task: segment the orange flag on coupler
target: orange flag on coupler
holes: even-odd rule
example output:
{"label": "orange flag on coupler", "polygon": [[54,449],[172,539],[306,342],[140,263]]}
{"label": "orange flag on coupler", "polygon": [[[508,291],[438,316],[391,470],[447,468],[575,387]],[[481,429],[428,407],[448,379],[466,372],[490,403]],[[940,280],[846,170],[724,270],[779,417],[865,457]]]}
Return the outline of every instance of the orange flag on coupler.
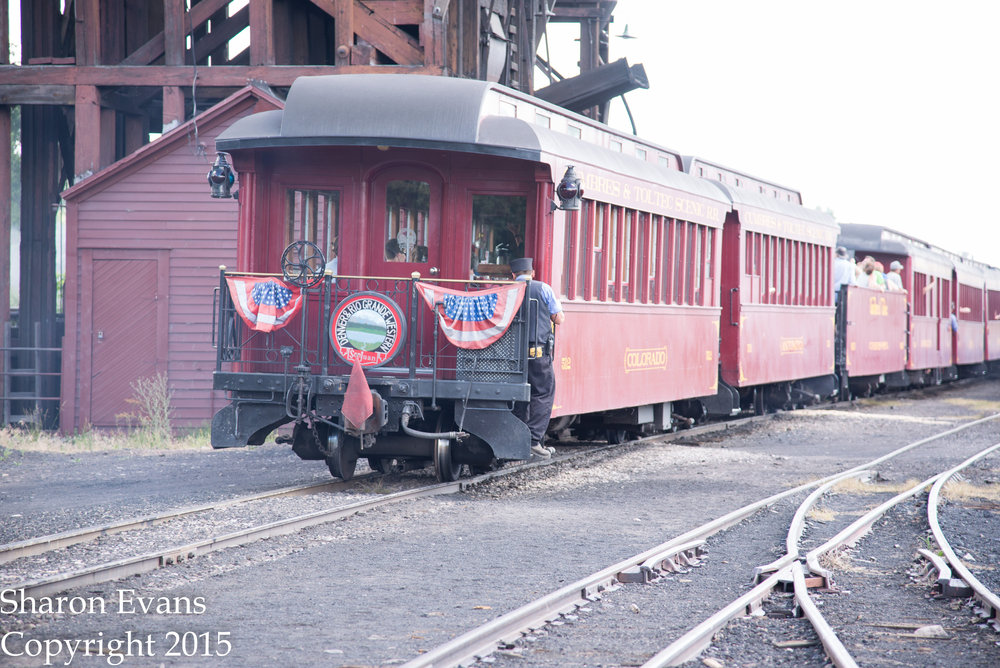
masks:
{"label": "orange flag on coupler", "polygon": [[351,427],[360,428],[373,413],[373,398],[362,367],[359,361],[355,360],[344,398],[342,413]]}

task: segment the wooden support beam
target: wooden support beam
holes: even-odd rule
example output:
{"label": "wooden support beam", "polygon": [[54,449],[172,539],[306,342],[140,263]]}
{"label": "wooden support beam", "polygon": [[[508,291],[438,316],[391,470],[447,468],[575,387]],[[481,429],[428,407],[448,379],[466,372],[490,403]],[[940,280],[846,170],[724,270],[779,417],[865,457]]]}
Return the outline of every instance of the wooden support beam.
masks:
{"label": "wooden support beam", "polygon": [[[365,4],[372,10],[379,14],[383,19],[394,25],[418,25],[423,23],[426,10],[421,0],[410,0],[403,2],[396,0],[365,0]],[[450,0],[440,0],[440,4],[444,5],[442,16],[445,12]]]}
{"label": "wooden support beam", "polygon": [[123,123],[124,125],[124,151],[127,156],[147,143],[146,118],[136,115],[125,115]]}
{"label": "wooden support beam", "polygon": [[101,118],[101,110],[96,86],[90,85],[81,85],[76,87],[75,106],[74,181],[80,180],[97,172],[100,168],[101,158],[100,154]]}
{"label": "wooden support beam", "polygon": [[[354,34],[364,39],[399,65],[425,65],[423,49],[409,34],[392,24],[361,0],[354,0],[353,4],[331,0],[311,0],[313,4],[332,16],[339,25],[336,29],[337,53],[337,65],[341,64],[341,57],[349,57]],[[351,35],[347,34],[346,27],[339,24],[348,20],[351,24]],[[349,19],[345,14],[350,11]]]}
{"label": "wooden support beam", "polygon": [[446,46],[447,42],[446,35],[446,15],[448,8],[449,0],[423,0],[424,12],[422,19],[420,32],[426,65],[446,66],[447,62]]}
{"label": "wooden support beam", "polygon": [[163,105],[162,120],[164,132],[184,122],[185,118],[185,104],[183,92],[180,87],[165,86],[163,89]]}
{"label": "wooden support beam", "polygon": [[[250,0],[249,9],[250,43],[250,65],[275,65],[273,0]],[[213,34],[216,29],[213,25]]]}
{"label": "wooden support beam", "polygon": [[100,0],[75,0],[75,15],[76,63],[80,65],[95,65],[102,64],[101,59],[101,5]]}
{"label": "wooden support beam", "polygon": [[75,94],[74,87],[69,85],[43,85],[35,86],[22,84],[20,85],[0,85],[0,104],[8,104],[12,105],[23,104],[70,105],[75,104]]}
{"label": "wooden support beam", "polygon": [[164,44],[165,64],[169,66],[183,65],[186,48],[185,42],[187,33],[185,5],[184,0],[164,0]]}
{"label": "wooden support beam", "polygon": [[[339,66],[350,65],[355,44],[355,33],[353,12],[354,8],[353,0],[343,0],[337,4],[332,14],[335,22],[335,64]],[[330,9],[321,7],[329,13]]]}
{"label": "wooden support beam", "polygon": [[[110,66],[106,67],[26,66],[0,66],[0,85],[86,85],[109,86],[191,86],[192,70],[191,66]],[[301,66],[277,66],[219,66],[198,69],[198,86],[212,86],[241,87],[252,79],[264,81],[273,86],[289,86],[297,77],[350,73],[408,73],[442,75],[442,68],[434,66],[396,66],[390,65],[343,67],[317,65]]]}
{"label": "wooden support beam", "polygon": [[355,0],[354,7],[354,29],[356,34],[372,44],[396,63],[402,65],[425,65],[423,48],[408,34],[387,21],[359,0]]}

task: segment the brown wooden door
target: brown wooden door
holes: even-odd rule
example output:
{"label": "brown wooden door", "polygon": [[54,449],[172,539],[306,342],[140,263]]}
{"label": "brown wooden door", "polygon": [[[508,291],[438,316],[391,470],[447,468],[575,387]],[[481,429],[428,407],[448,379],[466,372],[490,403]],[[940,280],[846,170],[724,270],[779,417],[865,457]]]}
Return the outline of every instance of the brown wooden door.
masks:
{"label": "brown wooden door", "polygon": [[90,423],[97,427],[125,426],[127,419],[122,416],[136,413],[137,406],[128,401],[134,394],[131,386],[137,379],[153,376],[165,360],[159,359],[159,353],[166,336],[166,323],[161,321],[158,260],[154,259],[124,259],[94,259],[92,266],[91,360]]}

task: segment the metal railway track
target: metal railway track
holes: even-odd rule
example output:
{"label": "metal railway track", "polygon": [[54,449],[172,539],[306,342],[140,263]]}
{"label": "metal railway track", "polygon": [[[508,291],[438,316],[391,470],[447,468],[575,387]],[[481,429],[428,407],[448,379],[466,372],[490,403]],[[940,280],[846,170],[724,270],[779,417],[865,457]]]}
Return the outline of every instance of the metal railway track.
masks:
{"label": "metal railway track", "polygon": [[[758,511],[785,498],[816,487],[828,487],[849,476],[862,474],[866,470],[916,448],[1000,417],[998,413],[942,432],[906,445],[854,468],[784,491],[743,507],[634,556],[596,572],[465,633],[407,662],[403,668],[425,668],[468,664],[489,655],[501,644],[506,644],[598,598],[603,593],[630,582],[648,582],[660,573],[672,571],[678,563],[685,564],[698,558],[699,548],[707,538],[751,516]],[[697,655],[725,623],[753,608],[782,580],[803,580],[799,588],[805,592],[805,582],[796,546],[786,557],[765,567],[773,569],[772,575],[708,620],[650,659],[646,667],[676,665]],[[887,502],[856,522],[839,534],[841,543],[856,541],[893,503]],[[822,631],[821,639],[829,656],[844,659],[843,666],[852,666],[852,661],[837,638]],[[818,555],[837,547],[832,541],[806,554],[805,562],[818,567]],[[790,532],[788,543],[793,543],[793,531],[801,532],[801,519],[806,511],[800,508]],[[936,476],[899,496],[908,498],[936,481]],[[823,620],[810,600],[805,605],[806,614]],[[830,629],[823,621],[816,621],[816,627]],[[809,499],[815,500],[820,494],[818,489]]]}
{"label": "metal railway track", "polygon": [[385,495],[378,498],[334,507],[203,540],[97,565],[50,578],[30,581],[8,587],[14,590],[23,590],[24,596],[38,597],[54,594],[76,587],[116,580],[149,572],[212,552],[242,545],[265,538],[289,534],[307,527],[332,521],[393,503],[429,496],[456,493],[470,483],[465,481],[457,481],[452,483],[441,483]]}
{"label": "metal railway track", "polygon": [[[341,481],[332,481],[295,486],[203,504],[167,510],[161,513],[136,517],[112,523],[42,536],[0,545],[0,564],[8,563],[17,559],[35,555],[95,540],[101,537],[143,528],[196,514],[258,500],[316,493],[321,491],[339,489],[351,484]],[[351,482],[365,480],[372,476],[361,476]]]}
{"label": "metal railway track", "polygon": [[[697,656],[711,641],[712,636],[732,619],[759,605],[784,578],[793,580],[796,603],[813,626],[831,662],[839,668],[856,668],[857,664],[810,597],[804,571],[823,580],[823,586],[829,587],[832,583],[832,572],[820,565],[819,560],[823,555],[854,544],[870,531],[875,522],[896,506],[930,487],[928,506],[929,524],[948,564],[969,584],[982,604],[980,615],[996,623],[996,615],[1000,607],[1000,599],[975,579],[953,551],[938,526],[936,516],[937,496],[944,483],[956,473],[1000,449],[1000,442],[981,451],[950,470],[935,475],[886,501],[870,511],[821,545],[807,553],[803,559],[799,560],[797,547],[790,547],[785,557],[770,565],[775,573],[765,581],[697,626],[646,662],[642,668],[655,668],[678,665]],[[794,531],[789,530],[789,542]],[[808,566],[803,570],[802,561]]]}
{"label": "metal railway track", "polygon": [[[678,438],[730,429],[762,419],[758,416],[731,422],[706,425],[671,434],[661,434],[621,444],[601,446],[547,460],[532,461],[450,483],[440,483],[385,495],[376,499],[339,506],[187,544],[179,545],[137,556],[113,561],[49,578],[33,580],[8,587],[15,590],[23,589],[26,596],[42,596],[60,592],[75,587],[116,580],[148,572],[218,550],[241,545],[265,538],[291,533],[307,527],[332,521],[393,503],[428,496],[455,493],[497,477],[506,476],[538,466],[616,449],[639,442],[654,440],[668,441]],[[207,504],[185,507],[99,526],[34,538],[0,546],[0,564],[94,540],[100,537],[135,530],[173,520],[256,500],[317,493],[326,490],[346,488],[381,476],[358,476],[347,482],[334,480],[328,482],[289,487]]]}

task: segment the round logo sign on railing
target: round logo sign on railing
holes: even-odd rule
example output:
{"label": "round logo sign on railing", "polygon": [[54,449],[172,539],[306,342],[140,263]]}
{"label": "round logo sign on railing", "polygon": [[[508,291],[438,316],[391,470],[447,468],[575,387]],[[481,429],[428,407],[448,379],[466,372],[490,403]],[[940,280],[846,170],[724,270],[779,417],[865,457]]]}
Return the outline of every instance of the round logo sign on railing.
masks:
{"label": "round logo sign on railing", "polygon": [[330,341],[337,355],[346,362],[353,364],[356,360],[364,367],[380,366],[392,360],[401,348],[405,339],[405,321],[398,305],[387,296],[372,292],[362,292],[353,295],[340,303],[334,312],[331,321]]}

